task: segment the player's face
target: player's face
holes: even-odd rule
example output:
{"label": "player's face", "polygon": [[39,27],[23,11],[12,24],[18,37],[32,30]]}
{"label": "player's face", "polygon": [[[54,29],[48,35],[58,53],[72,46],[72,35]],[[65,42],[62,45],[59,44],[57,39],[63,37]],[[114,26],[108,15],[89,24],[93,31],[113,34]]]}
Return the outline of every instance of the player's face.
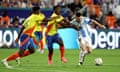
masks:
{"label": "player's face", "polygon": [[37,9],[36,14],[39,14],[41,12],[38,10]]}
{"label": "player's face", "polygon": [[56,9],[56,13],[59,14],[60,14],[61,8],[62,7],[57,7]]}
{"label": "player's face", "polygon": [[81,21],[80,17],[76,17],[76,21],[79,22]]}

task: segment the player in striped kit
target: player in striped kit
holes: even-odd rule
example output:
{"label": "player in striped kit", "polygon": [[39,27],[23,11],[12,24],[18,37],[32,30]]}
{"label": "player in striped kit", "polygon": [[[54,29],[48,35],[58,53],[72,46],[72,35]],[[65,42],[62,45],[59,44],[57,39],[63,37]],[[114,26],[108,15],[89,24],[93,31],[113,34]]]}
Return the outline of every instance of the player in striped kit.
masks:
{"label": "player in striped kit", "polygon": [[77,29],[79,37],[78,36],[78,41],[81,47],[81,49],[79,57],[80,57],[79,61],[79,65],[82,65],[84,61],[85,56],[86,54],[90,54],[92,52],[91,37],[90,24],[92,24],[90,23],[95,24],[101,28],[106,28],[104,27],[106,26],[102,25],[96,21],[92,19],[90,19],[86,17],[81,16],[81,14],[78,10],[78,12],[76,12],[76,17],[70,22],[73,28],[74,27],[76,29]]}

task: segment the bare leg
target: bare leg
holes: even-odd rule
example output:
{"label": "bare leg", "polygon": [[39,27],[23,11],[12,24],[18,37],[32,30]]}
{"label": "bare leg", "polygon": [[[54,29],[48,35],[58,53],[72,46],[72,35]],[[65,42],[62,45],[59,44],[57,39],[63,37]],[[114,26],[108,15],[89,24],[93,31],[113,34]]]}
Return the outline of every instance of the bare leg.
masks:
{"label": "bare leg", "polygon": [[82,65],[84,61],[85,56],[88,52],[87,51],[86,46],[80,39],[79,42],[81,46],[81,50],[79,56],[79,65]]}
{"label": "bare leg", "polygon": [[89,55],[92,51],[92,47],[90,46],[88,47],[87,48],[87,49]]}

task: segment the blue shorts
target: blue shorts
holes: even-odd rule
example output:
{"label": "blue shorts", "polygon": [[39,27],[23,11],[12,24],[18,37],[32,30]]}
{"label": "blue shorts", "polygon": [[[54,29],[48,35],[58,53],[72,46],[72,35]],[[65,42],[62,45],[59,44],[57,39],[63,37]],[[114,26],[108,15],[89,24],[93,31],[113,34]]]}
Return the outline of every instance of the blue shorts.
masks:
{"label": "blue shorts", "polygon": [[38,31],[37,31],[34,33],[36,37],[36,40],[40,41],[43,37],[42,34],[42,32]]}
{"label": "blue shorts", "polygon": [[53,43],[57,42],[62,39],[61,38],[59,35],[60,34],[56,34],[52,36],[47,35],[46,39],[47,41],[48,49],[49,49],[53,48]]}
{"label": "blue shorts", "polygon": [[28,48],[34,48],[34,43],[32,38],[25,34],[22,34],[20,38],[20,49],[24,49],[24,50]]}

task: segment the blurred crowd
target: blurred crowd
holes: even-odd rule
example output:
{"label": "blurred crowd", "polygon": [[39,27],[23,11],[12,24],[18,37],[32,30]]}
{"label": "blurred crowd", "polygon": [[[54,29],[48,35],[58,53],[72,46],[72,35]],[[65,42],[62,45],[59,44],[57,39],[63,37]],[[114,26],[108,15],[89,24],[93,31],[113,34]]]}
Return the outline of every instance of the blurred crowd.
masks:
{"label": "blurred crowd", "polygon": [[[39,6],[41,8],[52,8],[57,5],[61,5],[66,11],[70,11],[69,12],[68,20],[69,19],[71,20],[74,15],[75,12],[78,8],[84,17],[85,16],[89,17],[98,21],[102,24],[103,24],[109,29],[120,29],[120,0],[0,0],[0,7],[3,8],[30,8],[35,6]],[[3,11],[2,14],[1,18],[0,19],[0,25],[3,25],[1,26],[0,27],[4,26],[2,27],[7,27],[11,26],[20,27],[18,26],[19,24],[19,18],[17,17],[13,18],[11,23],[10,20],[10,19],[8,15],[7,16],[7,11]],[[97,28],[95,25],[92,25],[92,27]]]}

